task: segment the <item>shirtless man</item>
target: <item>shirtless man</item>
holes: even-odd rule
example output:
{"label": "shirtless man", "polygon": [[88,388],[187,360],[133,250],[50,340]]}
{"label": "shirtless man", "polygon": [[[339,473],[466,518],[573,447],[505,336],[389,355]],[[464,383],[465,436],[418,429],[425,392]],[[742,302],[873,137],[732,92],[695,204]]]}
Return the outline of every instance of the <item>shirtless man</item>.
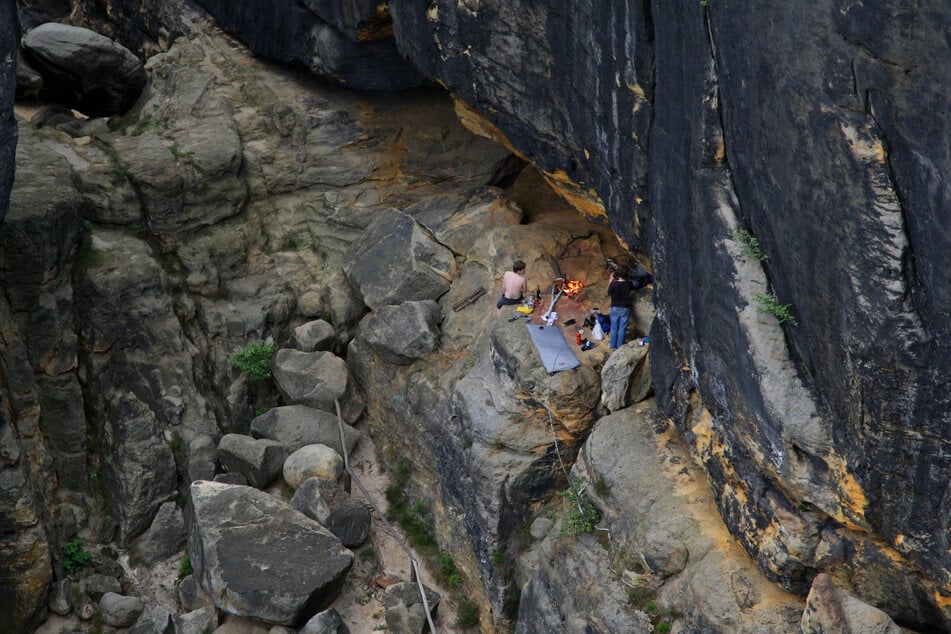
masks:
{"label": "shirtless man", "polygon": [[522,303],[523,299],[523,295],[526,290],[527,284],[524,274],[526,266],[524,262],[520,260],[516,260],[513,264],[512,271],[507,271],[503,278],[503,293],[497,304],[497,314],[501,312],[501,308],[506,305],[514,305]]}

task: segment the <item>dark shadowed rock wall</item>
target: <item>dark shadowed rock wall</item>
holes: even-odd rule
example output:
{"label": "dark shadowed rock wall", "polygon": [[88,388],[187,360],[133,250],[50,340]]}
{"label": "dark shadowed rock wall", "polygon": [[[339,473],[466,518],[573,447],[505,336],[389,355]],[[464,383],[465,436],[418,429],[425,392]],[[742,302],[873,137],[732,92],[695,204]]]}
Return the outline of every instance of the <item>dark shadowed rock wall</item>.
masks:
{"label": "dark shadowed rock wall", "polygon": [[[391,4],[398,44],[425,73],[436,77],[535,164],[598,194],[618,235],[630,242],[646,240],[658,282],[652,360],[659,397],[707,468],[726,523],[768,574],[791,590],[805,592],[817,570],[832,570],[840,582],[905,622],[918,625],[950,622],[943,608],[949,596],[949,398],[947,370],[951,365],[948,270],[940,254],[947,251],[950,184],[948,39],[951,6],[940,2],[861,5],[732,2],[608,2],[560,3],[402,0]],[[758,239],[764,258],[744,254],[740,230]],[[782,325],[762,307],[772,298],[794,319]],[[891,577],[911,579],[884,592],[877,584]],[[864,568],[876,582],[848,577],[854,568]]]}
{"label": "dark shadowed rock wall", "polygon": [[15,0],[1,0],[0,5],[0,221],[6,214],[9,203],[9,197],[14,171],[14,161],[17,131],[12,109],[16,86],[16,65],[19,36],[17,22],[17,9]]}

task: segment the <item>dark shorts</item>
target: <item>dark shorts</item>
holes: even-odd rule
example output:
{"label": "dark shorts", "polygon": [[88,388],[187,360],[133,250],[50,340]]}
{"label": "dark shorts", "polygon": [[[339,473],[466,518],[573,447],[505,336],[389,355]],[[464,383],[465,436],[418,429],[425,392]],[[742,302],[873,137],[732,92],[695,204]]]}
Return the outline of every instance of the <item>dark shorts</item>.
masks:
{"label": "dark shorts", "polygon": [[503,295],[497,302],[497,308],[501,309],[504,305],[512,305],[521,304],[523,301],[523,295],[516,299],[512,299],[508,298]]}

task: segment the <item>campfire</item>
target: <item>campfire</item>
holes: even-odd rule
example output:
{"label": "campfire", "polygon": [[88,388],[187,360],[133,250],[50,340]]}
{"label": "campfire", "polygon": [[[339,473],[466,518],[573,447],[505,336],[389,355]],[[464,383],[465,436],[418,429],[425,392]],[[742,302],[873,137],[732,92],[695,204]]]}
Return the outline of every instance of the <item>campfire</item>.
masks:
{"label": "campfire", "polygon": [[573,280],[566,277],[563,284],[563,291],[565,296],[571,298],[575,298],[584,286],[584,284],[579,280]]}

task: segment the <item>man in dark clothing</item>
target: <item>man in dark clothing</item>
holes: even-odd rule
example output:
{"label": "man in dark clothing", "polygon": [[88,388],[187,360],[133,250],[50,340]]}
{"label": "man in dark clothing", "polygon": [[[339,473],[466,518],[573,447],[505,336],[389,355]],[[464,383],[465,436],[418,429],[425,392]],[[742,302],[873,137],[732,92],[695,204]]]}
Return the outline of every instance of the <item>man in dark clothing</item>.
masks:
{"label": "man in dark clothing", "polygon": [[633,282],[626,278],[627,274],[623,269],[612,270],[608,290],[608,294],[611,298],[610,318],[611,322],[609,347],[614,350],[624,344],[625,332],[630,317],[631,307],[630,295],[636,288]]}

